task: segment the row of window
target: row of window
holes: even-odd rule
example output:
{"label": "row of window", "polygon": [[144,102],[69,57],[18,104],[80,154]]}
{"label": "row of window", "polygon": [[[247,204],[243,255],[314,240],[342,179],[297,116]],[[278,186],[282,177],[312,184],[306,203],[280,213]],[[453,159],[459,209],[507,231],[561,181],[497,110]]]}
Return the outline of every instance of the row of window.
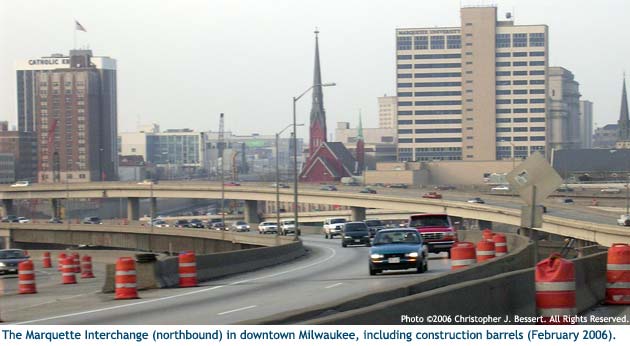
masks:
{"label": "row of window", "polygon": [[545,89],[529,89],[531,90],[524,89],[512,90],[506,89],[508,90],[496,90],[496,95],[500,95],[521,94],[545,94]]}
{"label": "row of window", "polygon": [[408,92],[398,92],[398,97],[409,97],[414,96],[419,97],[440,96],[461,96],[461,91],[434,91],[430,92],[414,92],[416,93]]}
{"label": "row of window", "polygon": [[529,33],[529,43],[528,40],[528,33],[515,33],[511,34],[508,33],[504,34],[496,34],[496,48],[523,47],[545,47],[545,37],[544,33]]}
{"label": "row of window", "polygon": [[416,83],[399,83],[397,84],[398,88],[420,87],[454,87],[461,86],[461,82],[420,82]]}
{"label": "row of window", "polygon": [[545,56],[545,52],[543,51],[535,51],[531,52],[497,52],[495,56],[498,58],[511,57],[528,57],[526,56],[535,57],[541,57]]}
{"label": "row of window", "polygon": [[[495,85],[526,85],[528,84],[528,80],[497,80]],[[543,85],[545,84],[545,80],[529,80],[529,84],[532,85]]]}
{"label": "row of window", "polygon": [[545,75],[545,71],[543,70],[534,70],[530,71],[496,71],[496,76],[522,76],[531,75],[529,76],[538,75]]}
{"label": "row of window", "polygon": [[[498,123],[509,123],[513,121],[513,122],[518,123],[524,123],[528,122],[528,118],[522,117],[520,118],[497,118],[496,121]],[[529,118],[529,122],[545,122],[545,118],[543,117],[531,117],[533,118]]]}
{"label": "row of window", "polygon": [[545,66],[545,61],[529,61],[529,63],[526,61],[513,61],[515,62],[507,61],[499,61],[495,63],[497,67],[501,67],[520,66],[531,66]]}
{"label": "row of window", "polygon": [[435,63],[431,64],[398,64],[397,67],[399,69],[411,69],[412,67],[417,69],[426,68],[461,68],[461,63]]}
{"label": "row of window", "polygon": [[[425,119],[407,120],[403,120],[401,119],[396,122],[400,125],[424,124],[461,124],[461,119]],[[510,122],[519,123],[524,123],[529,122],[533,123],[538,122],[545,122],[545,117],[534,117],[530,118],[522,117],[517,118],[497,118],[495,123],[512,123]]]}
{"label": "row of window", "polygon": [[423,54],[419,55],[398,55],[397,58],[399,60],[411,60],[412,58],[417,59],[457,59],[461,58],[461,54]]}
{"label": "row of window", "polygon": [[[496,141],[499,142],[505,141],[504,142],[514,141],[518,142],[519,141],[528,141],[528,137],[526,136],[517,136],[513,137],[496,137]],[[531,141],[545,141],[545,136],[530,136],[529,139]]]}
{"label": "row of window", "polygon": [[508,128],[498,127],[497,129],[496,127],[496,132],[529,132],[527,131],[534,132],[543,132],[545,131],[545,127],[529,127],[529,131],[527,127],[520,127]]}
{"label": "row of window", "polygon": [[496,104],[529,104],[527,103],[534,104],[541,104],[545,103],[545,99],[538,98],[540,99],[512,99],[514,100],[508,99],[504,99],[496,100]]}
{"label": "row of window", "polygon": [[412,43],[412,36],[401,36],[397,37],[397,50],[411,50],[413,46],[413,49],[417,50],[440,49],[461,49],[461,35],[433,35],[431,36],[413,36],[413,45]]}
{"label": "row of window", "polygon": [[[411,111],[399,111],[398,114],[400,116],[409,116],[414,115],[413,112],[416,115],[457,115],[461,114],[461,110],[416,110],[415,112]],[[448,120],[459,120],[457,119],[445,119]]]}
{"label": "row of window", "polygon": [[399,138],[398,142],[401,143],[435,143],[454,142],[452,143],[462,142],[462,138],[460,137],[458,138],[414,138],[416,139],[408,138]]}
{"label": "row of window", "polygon": [[[501,114],[520,113],[528,113],[528,109],[526,108],[517,108],[513,109],[496,109],[496,114]],[[545,113],[545,108],[529,108],[529,113]]]}
{"label": "row of window", "polygon": [[461,100],[440,100],[436,101],[417,101],[413,102],[409,101],[400,101],[398,102],[398,106],[410,106],[414,105],[419,106],[424,106],[445,105],[461,105]]}
{"label": "row of window", "polygon": [[438,78],[457,77],[461,77],[461,73],[459,72],[453,72],[451,73],[417,73],[413,74],[409,73],[400,73],[396,76],[399,78],[413,78],[411,77],[420,78]]}
{"label": "row of window", "polygon": [[445,129],[414,129],[416,130],[408,129],[398,129],[398,134],[410,134],[414,133],[419,134],[428,134],[449,133],[461,133],[461,129],[459,128],[449,128]]}

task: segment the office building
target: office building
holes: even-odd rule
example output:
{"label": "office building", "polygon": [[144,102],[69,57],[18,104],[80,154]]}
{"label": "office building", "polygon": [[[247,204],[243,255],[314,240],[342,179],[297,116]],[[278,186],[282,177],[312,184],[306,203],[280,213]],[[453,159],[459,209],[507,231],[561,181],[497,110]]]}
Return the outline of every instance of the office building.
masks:
{"label": "office building", "polygon": [[579,103],[580,134],[581,148],[592,148],[593,146],[592,140],[593,134],[593,102],[586,100],[581,100]]}
{"label": "office building", "polygon": [[190,129],[170,129],[163,132],[155,133],[145,133],[146,137],[146,153],[147,161],[163,169],[168,176],[173,177],[183,174],[191,175],[197,171],[205,168],[205,151],[206,135],[202,132],[197,132]]}
{"label": "office building", "polygon": [[38,181],[45,182],[116,180],[118,163],[117,137],[116,61],[107,57],[93,57],[91,50],[71,50],[69,56],[54,54],[49,57],[25,60],[17,63],[18,108],[18,131],[23,132],[36,132],[38,152]]}
{"label": "office building", "polygon": [[388,129],[395,129],[397,121],[397,97],[384,95],[383,97],[378,97],[379,117],[379,128]]}
{"label": "office building", "polygon": [[4,153],[0,152],[0,184],[10,184],[16,182],[15,170],[16,172],[16,161],[14,156],[10,153]]}
{"label": "office building", "polygon": [[0,153],[5,154],[11,154],[15,161],[15,170],[13,174],[16,180],[21,180],[36,181],[37,173],[37,138],[35,132],[29,132],[9,131],[8,122],[0,122]]}
{"label": "office building", "polygon": [[460,160],[477,161],[509,160],[514,156],[524,157],[535,151],[546,153],[547,147],[547,97],[548,29],[546,25],[516,25],[509,15],[506,20],[497,20],[497,7],[466,7],[461,9],[461,25],[452,27],[430,28],[405,28],[396,30],[397,91],[398,101],[397,123],[398,135],[398,161]]}
{"label": "office building", "polygon": [[593,148],[614,148],[618,138],[619,129],[617,124],[608,124],[604,126],[595,129],[593,136]]}
{"label": "office building", "polygon": [[564,149],[577,149],[581,147],[580,134],[581,136],[580,123],[579,83],[575,81],[573,73],[562,67],[549,67],[548,72],[549,103],[548,118],[548,141],[549,149],[553,150]]}

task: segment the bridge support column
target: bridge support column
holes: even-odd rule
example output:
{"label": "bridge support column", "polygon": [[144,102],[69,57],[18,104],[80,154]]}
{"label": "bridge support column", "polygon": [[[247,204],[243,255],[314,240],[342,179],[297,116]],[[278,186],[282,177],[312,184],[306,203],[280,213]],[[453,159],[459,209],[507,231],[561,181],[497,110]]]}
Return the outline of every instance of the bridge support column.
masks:
{"label": "bridge support column", "polygon": [[258,214],[258,201],[254,200],[245,200],[245,205],[244,214],[245,222],[252,224],[254,223],[258,223],[260,222]]}
{"label": "bridge support column", "polygon": [[51,209],[52,207],[51,213],[52,211],[52,217],[59,218],[60,218],[61,213],[60,212],[60,200],[56,198],[54,198],[50,200],[51,204]]}
{"label": "bridge support column", "polygon": [[140,207],[139,198],[135,197],[131,198],[127,198],[127,218],[129,222],[135,221],[139,220],[139,215]]}
{"label": "bridge support column", "polygon": [[584,247],[588,246],[587,245],[587,243],[585,240],[577,239],[576,239],[574,247],[577,253],[577,257],[579,258],[584,256]]}
{"label": "bridge support column", "polygon": [[366,209],[362,207],[351,207],[351,220],[354,221],[362,221],[366,219]]}
{"label": "bridge support column", "polygon": [[2,202],[2,213],[3,211],[2,217],[5,217],[10,214],[15,214],[13,199],[3,199]]}
{"label": "bridge support column", "polygon": [[157,198],[153,197],[151,198],[150,199],[150,212],[149,216],[153,218],[157,217]]}

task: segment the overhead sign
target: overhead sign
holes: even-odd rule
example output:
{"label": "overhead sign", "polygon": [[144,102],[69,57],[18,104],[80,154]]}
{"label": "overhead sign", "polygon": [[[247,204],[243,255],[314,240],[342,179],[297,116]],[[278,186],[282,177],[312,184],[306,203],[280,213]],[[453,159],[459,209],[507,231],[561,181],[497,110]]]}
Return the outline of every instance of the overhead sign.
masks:
{"label": "overhead sign", "polygon": [[563,183],[563,180],[558,173],[554,170],[540,153],[536,152],[509,173],[507,174],[506,179],[514,190],[518,192],[520,197],[529,205],[537,205],[553,192],[555,191],[557,187]]}

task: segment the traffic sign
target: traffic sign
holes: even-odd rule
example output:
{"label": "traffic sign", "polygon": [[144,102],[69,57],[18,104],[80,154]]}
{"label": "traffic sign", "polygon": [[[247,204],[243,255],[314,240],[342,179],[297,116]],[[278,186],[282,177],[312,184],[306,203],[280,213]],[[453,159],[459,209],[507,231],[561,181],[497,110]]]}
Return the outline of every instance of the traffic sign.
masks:
{"label": "traffic sign", "polygon": [[518,166],[513,170],[507,174],[506,178],[513,190],[517,191],[520,197],[529,205],[538,205],[542,201],[550,194],[555,191],[557,187],[563,183],[563,180],[558,173],[554,170],[540,153],[536,152]]}

